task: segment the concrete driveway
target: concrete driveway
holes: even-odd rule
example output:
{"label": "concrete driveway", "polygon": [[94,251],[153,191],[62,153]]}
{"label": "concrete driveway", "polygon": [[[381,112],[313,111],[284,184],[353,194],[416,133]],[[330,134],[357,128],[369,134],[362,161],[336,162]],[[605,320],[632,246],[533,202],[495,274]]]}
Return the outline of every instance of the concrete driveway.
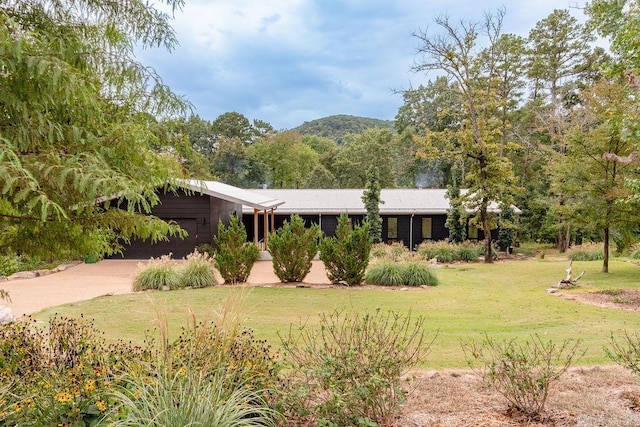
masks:
{"label": "concrete driveway", "polygon": [[131,293],[132,280],[138,267],[139,260],[103,260],[93,264],[79,264],[62,271],[35,278],[12,280],[0,283],[0,287],[9,293],[11,302],[3,301],[0,305],[5,305],[10,307],[14,316],[18,317],[35,313],[45,308],[75,302],[91,299],[99,296]]}
{"label": "concrete driveway", "polygon": [[[32,314],[47,308],[74,302],[82,301],[106,295],[114,295],[130,293],[133,279],[140,263],[145,263],[139,260],[102,260],[92,264],[79,264],[62,271],[39,277],[0,282],[0,287],[9,293],[12,302],[0,301],[0,305],[4,305],[10,307],[14,316],[19,317]],[[254,266],[248,279],[248,283],[254,285],[260,285],[280,283],[273,271],[273,265],[271,261],[258,261]],[[322,261],[313,261],[312,269],[305,279],[305,283],[312,284],[329,284]]]}

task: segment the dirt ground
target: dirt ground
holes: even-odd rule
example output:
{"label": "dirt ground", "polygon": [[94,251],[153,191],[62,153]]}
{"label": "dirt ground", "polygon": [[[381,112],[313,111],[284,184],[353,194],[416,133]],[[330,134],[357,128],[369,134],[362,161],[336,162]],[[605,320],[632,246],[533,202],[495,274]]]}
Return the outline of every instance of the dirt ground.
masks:
{"label": "dirt ground", "polygon": [[[411,392],[396,425],[400,427],[482,427],[533,426],[622,427],[640,426],[640,386],[637,377],[625,369],[615,366],[576,368],[564,375],[551,391],[544,420],[531,420],[508,414],[506,401],[494,391],[487,389],[480,378],[468,369],[414,372],[412,376],[416,378],[406,383]],[[59,272],[38,277],[0,282],[0,288],[9,292],[11,299],[9,305],[16,316],[31,314],[48,307],[97,297],[131,292],[131,282],[139,266],[138,261],[106,260],[93,264],[80,264]],[[560,292],[558,296],[614,309],[640,310],[640,291],[622,290],[608,293]],[[254,267],[248,280],[250,284],[267,285],[279,282],[269,261],[258,261]],[[314,261],[312,270],[304,283],[309,286],[330,286],[321,261]]]}

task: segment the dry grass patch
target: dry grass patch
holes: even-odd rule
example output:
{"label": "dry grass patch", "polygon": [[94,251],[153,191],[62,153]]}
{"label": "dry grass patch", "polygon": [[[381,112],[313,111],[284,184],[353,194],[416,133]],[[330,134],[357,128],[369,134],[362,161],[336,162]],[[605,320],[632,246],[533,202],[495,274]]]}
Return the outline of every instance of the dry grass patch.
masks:
{"label": "dry grass patch", "polygon": [[535,427],[549,426],[568,427],[634,427],[640,425],[640,413],[635,405],[640,394],[640,386],[635,375],[620,367],[613,366],[599,367],[589,368],[573,368],[560,378],[548,400],[545,420],[536,422],[507,413],[507,406],[502,397],[496,392],[486,389],[485,384],[470,370],[457,370],[423,371],[416,376],[413,390],[403,408],[403,415],[396,425],[406,427],[514,427],[524,426]]}

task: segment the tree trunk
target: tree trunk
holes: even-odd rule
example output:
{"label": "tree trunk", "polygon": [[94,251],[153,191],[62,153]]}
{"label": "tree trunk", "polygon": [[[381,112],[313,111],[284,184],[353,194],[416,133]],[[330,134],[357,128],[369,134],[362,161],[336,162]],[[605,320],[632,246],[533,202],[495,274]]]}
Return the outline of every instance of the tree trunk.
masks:
{"label": "tree trunk", "polygon": [[601,271],[604,273],[608,273],[609,263],[609,249],[610,231],[609,227],[605,227],[604,232],[603,250],[604,254],[603,264],[602,269]]}
{"label": "tree trunk", "polygon": [[481,205],[481,218],[484,235],[485,243],[485,252],[484,263],[493,263],[493,258],[491,240],[491,231],[489,227],[489,222],[487,210],[488,208],[488,202],[484,199]]}

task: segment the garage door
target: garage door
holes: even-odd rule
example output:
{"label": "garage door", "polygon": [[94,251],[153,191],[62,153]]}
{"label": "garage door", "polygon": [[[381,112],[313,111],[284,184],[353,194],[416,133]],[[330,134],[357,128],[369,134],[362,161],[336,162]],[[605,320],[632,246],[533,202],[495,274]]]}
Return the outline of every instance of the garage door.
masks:
{"label": "garage door", "polygon": [[153,244],[148,241],[137,240],[133,241],[130,245],[126,246],[123,252],[126,259],[148,259],[152,257],[156,258],[167,254],[172,253],[174,259],[179,259],[184,257],[193,251],[197,244],[197,220],[192,218],[174,219],[188,234],[183,240],[172,236],[169,241],[161,241]]}

